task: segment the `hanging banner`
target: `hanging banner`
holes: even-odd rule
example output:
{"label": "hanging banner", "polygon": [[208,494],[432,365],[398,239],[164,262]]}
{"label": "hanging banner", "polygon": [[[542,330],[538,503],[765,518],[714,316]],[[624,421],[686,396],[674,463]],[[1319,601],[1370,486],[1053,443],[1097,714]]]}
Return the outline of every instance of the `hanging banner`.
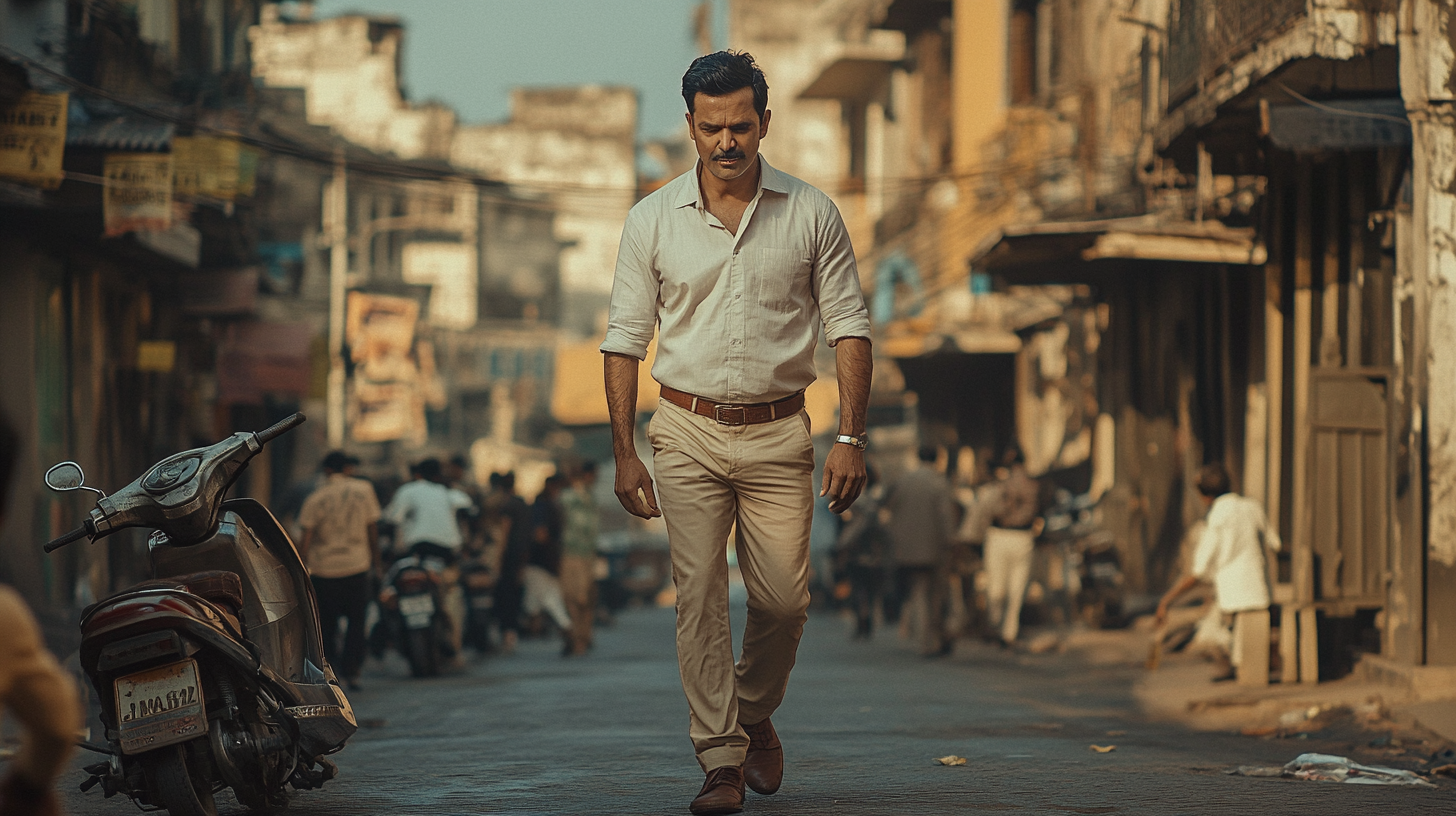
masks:
{"label": "hanging banner", "polygon": [[14,104],[0,109],[0,177],[44,189],[57,189],[64,178],[62,164],[66,132],[68,93],[48,94],[28,91]]}
{"label": "hanging banner", "polygon": [[240,177],[240,144],[235,140],[226,137],[197,136],[193,137],[176,137],[172,140],[174,187],[176,195],[187,197],[203,197],[227,201],[233,201],[238,193]]}
{"label": "hanging banner", "polygon": [[158,232],[170,229],[172,222],[172,155],[159,153],[112,153],[105,156],[103,175],[106,180],[103,201],[104,235],[109,238],[129,232]]}

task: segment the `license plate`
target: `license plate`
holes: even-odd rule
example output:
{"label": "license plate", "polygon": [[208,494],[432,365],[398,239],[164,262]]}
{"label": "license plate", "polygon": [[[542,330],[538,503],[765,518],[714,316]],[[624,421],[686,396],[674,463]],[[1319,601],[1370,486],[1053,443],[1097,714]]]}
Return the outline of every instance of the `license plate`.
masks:
{"label": "license plate", "polygon": [[399,610],[404,619],[407,626],[412,629],[424,628],[430,625],[435,609],[433,598],[427,594],[418,595],[403,595],[398,598]]}
{"label": "license plate", "polygon": [[195,660],[187,660],[116,679],[114,683],[120,744],[124,753],[134,754],[192,739],[208,731],[204,703]]}

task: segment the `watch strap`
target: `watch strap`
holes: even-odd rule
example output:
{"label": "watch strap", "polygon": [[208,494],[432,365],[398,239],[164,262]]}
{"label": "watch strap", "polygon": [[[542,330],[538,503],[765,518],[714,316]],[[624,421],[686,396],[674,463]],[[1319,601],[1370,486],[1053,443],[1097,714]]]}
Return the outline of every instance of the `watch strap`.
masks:
{"label": "watch strap", "polygon": [[865,450],[867,446],[867,436],[857,436],[840,434],[835,437],[835,443],[848,444],[861,450]]}

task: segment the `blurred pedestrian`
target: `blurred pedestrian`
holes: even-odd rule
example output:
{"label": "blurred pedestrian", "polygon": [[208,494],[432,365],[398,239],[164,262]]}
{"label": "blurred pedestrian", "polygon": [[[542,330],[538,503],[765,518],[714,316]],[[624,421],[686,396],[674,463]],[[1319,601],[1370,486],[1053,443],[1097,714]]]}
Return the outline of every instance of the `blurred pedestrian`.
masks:
{"label": "blurred pedestrian", "polygon": [[[1222,670],[1215,680],[1235,679],[1239,667],[1244,641],[1248,637],[1253,615],[1266,613],[1270,603],[1266,552],[1277,553],[1283,545],[1259,502],[1232,492],[1229,474],[1221,463],[1212,463],[1201,468],[1197,486],[1207,512],[1206,523],[1193,556],[1191,570],[1162,597],[1156,612],[1157,626],[1162,627],[1173,602],[1200,582],[1213,585],[1217,607],[1222,615],[1222,630],[1225,634],[1214,655]],[[1261,685],[1268,678],[1253,678]],[[1251,647],[1267,649],[1267,643]]]}
{"label": "blurred pedestrian", "polygon": [[1003,467],[997,470],[998,479],[989,499],[995,503],[984,545],[984,564],[987,580],[987,598],[989,623],[1004,649],[1014,645],[1018,636],[1022,605],[1029,580],[1036,538],[1042,529],[1040,484],[1027,473],[1024,457],[1019,449],[1013,447],[1003,456]]}
{"label": "blurred pedestrian", "polygon": [[464,595],[459,583],[458,561],[463,541],[458,512],[471,510],[475,507],[467,494],[444,484],[443,467],[438,459],[428,458],[415,465],[413,480],[400,486],[383,512],[384,518],[396,525],[396,544],[402,553],[412,552],[420,556],[438,558],[444,565],[441,575],[441,589],[445,611],[450,621],[450,638],[456,657],[460,657],[463,640],[464,614]]}
{"label": "blurred pedestrian", "polygon": [[472,508],[458,512],[458,520],[460,524],[463,542],[463,550],[470,554],[476,554],[484,547],[486,537],[484,507],[484,492],[473,476],[473,470],[467,457],[462,454],[456,454],[443,463],[444,483],[450,487],[463,493],[471,500]]}
{"label": "blurred pedestrian", "polygon": [[[820,191],[773,168],[758,154],[769,129],[768,88],[763,73],[747,53],[723,51],[697,58],[682,79],[688,126],[700,159],[695,167],[636,204],[628,215],[618,255],[606,338],[601,346],[617,473],[615,491],[625,509],[642,518],[665,516],[676,584],[679,667],[691,714],[690,736],[705,780],[689,809],[697,815],[741,811],[745,785],[763,795],[775,793],[782,783],[784,750],[769,719],[783,700],[807,613],[814,454],[803,392],[815,380],[814,351],[821,331],[835,351],[840,397],[839,435],[825,462],[820,491],[836,514],[850,508],[864,486],[865,419],[872,369],[870,329],[851,242],[836,206]],[[654,450],[654,474],[639,460],[634,441],[638,374],[656,329],[658,346],[652,376],[662,384],[660,403],[647,433]],[[733,663],[725,542],[736,527],[736,549],[748,592],[748,616],[739,663]],[[660,511],[652,479],[661,491]]]}
{"label": "blurred pedestrian", "polygon": [[[350,457],[338,450],[328,453],[321,462],[325,481],[304,501],[298,517],[304,532],[300,546],[317,598],[325,656],[351,691],[359,688],[358,679],[366,653],[365,620],[375,578],[381,570],[378,523],[382,513],[371,484],[351,475]],[[339,644],[339,618],[346,620],[343,644]]]}
{"label": "blurred pedestrian", "polygon": [[597,603],[596,580],[597,545],[600,532],[600,512],[593,494],[597,479],[596,462],[586,460],[571,474],[569,486],[562,495],[561,502],[565,516],[562,543],[563,551],[560,572],[560,582],[571,621],[572,638],[569,654],[582,656],[591,648]]}
{"label": "blurred pedestrian", "polygon": [[953,639],[946,630],[947,572],[956,522],[953,493],[945,477],[933,468],[938,456],[935,447],[922,447],[917,454],[918,466],[900,476],[887,490],[883,505],[887,515],[892,557],[905,606],[901,623],[912,636],[919,635],[922,656],[947,656],[953,650]]}
{"label": "blurred pedestrian", "polygon": [[[61,807],[53,787],[60,772],[65,769],[83,720],[76,685],[44,645],[38,624],[20,595],[8,586],[0,585],[0,714],[11,713],[21,725],[23,736],[19,752],[11,760],[0,782],[0,814],[7,816],[61,816]],[[0,416],[0,526],[4,519],[4,504],[19,446],[17,434],[4,418]]]}
{"label": "blurred pedestrian", "polygon": [[498,519],[501,546],[493,609],[501,631],[503,650],[509,654],[515,649],[521,629],[520,618],[524,596],[523,571],[531,550],[533,535],[530,507],[517,492],[514,472],[492,474],[489,502]]}
{"label": "blurred pedestrian", "polygon": [[866,489],[854,507],[843,514],[844,522],[835,545],[835,562],[849,584],[849,598],[856,617],[855,640],[868,640],[872,634],[875,612],[882,600],[887,579],[887,560],[890,549],[889,536],[879,518],[885,491],[875,468],[866,466]]}
{"label": "blurred pedestrian", "polygon": [[563,638],[563,654],[570,654],[573,647],[572,619],[567,610],[559,577],[562,563],[565,520],[561,497],[566,485],[566,477],[556,474],[547,478],[542,490],[531,507],[532,532],[533,538],[529,555],[522,573],[525,593],[522,608],[524,615],[534,616],[544,613],[560,628]]}

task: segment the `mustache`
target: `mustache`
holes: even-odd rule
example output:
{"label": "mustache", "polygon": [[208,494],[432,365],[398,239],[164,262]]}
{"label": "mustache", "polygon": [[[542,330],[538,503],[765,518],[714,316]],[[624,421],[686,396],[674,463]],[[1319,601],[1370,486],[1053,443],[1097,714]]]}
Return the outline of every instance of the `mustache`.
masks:
{"label": "mustache", "polygon": [[725,159],[728,160],[733,160],[746,158],[746,154],[740,150],[734,150],[723,152],[715,152],[710,159],[715,160]]}

